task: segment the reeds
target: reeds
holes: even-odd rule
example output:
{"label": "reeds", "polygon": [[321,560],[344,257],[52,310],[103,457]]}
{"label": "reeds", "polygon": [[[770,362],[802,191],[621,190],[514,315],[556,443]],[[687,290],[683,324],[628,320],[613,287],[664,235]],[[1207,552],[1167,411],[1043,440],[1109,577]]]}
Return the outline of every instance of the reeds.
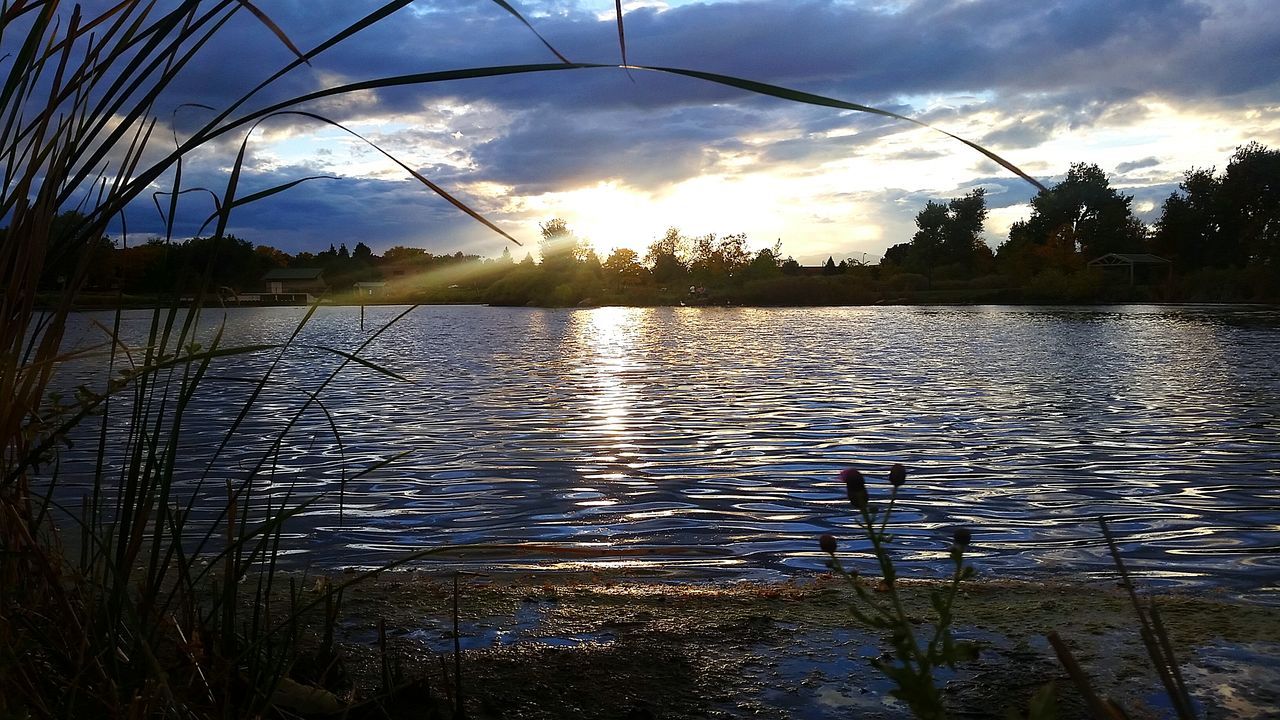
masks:
{"label": "reeds", "polygon": [[[9,221],[0,253],[0,295],[0,682],[0,715],[48,717],[236,717],[266,713],[297,657],[304,613],[331,599],[337,588],[312,601],[281,589],[277,566],[283,526],[317,498],[272,499],[255,494],[291,428],[310,410],[329,416],[320,393],[344,366],[355,363],[398,377],[354,353],[333,349],[342,362],[315,392],[297,393],[297,407],[273,441],[247,469],[230,473],[218,463],[309,318],[280,345],[224,345],[221,328],[201,332],[202,300],[209,267],[187,267],[177,288],[197,287],[194,304],[156,309],[145,340],[129,346],[121,335],[121,313],[101,333],[101,344],[71,353],[63,349],[63,334],[94,255],[87,251],[105,232],[108,222],[160,177],[172,177],[165,218],[170,239],[178,211],[184,154],[247,122],[226,117],[283,74],[408,3],[388,3],[308,53],[301,53],[267,15],[247,1],[183,2],[163,13],[147,2],[119,1],[92,18],[52,0],[28,0],[0,8],[0,42],[13,52],[0,96],[0,160],[5,172],[0,214]],[[296,54],[295,60],[225,109],[192,138],[165,149],[157,139],[158,98],[232,17],[242,11],[257,18]],[[250,389],[197,483],[175,481],[197,459],[183,454],[182,434],[216,363],[267,353],[276,354]],[[94,442],[95,470],[83,498],[59,491],[61,444]],[[243,146],[210,220],[220,238],[234,206],[265,198],[296,183],[236,198]],[[56,371],[72,360],[101,364],[102,382],[59,395]],[[226,501],[212,519],[197,519],[197,502],[216,486]],[[46,282],[51,266],[64,274],[54,289]]]}
{"label": "reeds", "polygon": [[[115,0],[91,12],[53,0],[18,0],[0,4],[0,47],[9,50],[0,94],[0,217],[8,222],[0,249],[0,717],[244,717],[274,713],[282,684],[298,693],[288,675],[298,658],[305,614],[323,608],[325,648],[331,650],[338,586],[313,598],[283,585],[277,565],[285,524],[318,498],[274,498],[256,492],[286,437],[306,412],[317,412],[339,433],[323,402],[324,387],[351,362],[399,378],[355,352],[325,349],[342,357],[339,366],[317,390],[297,393],[295,411],[253,463],[232,472],[217,463],[274,377],[280,358],[296,346],[310,311],[289,339],[279,344],[227,345],[221,329],[201,330],[210,267],[188,267],[174,288],[195,287],[193,304],[156,309],[142,343],[126,343],[118,311],[96,347],[69,352],[62,343],[74,304],[109,224],[158,182],[169,189],[155,195],[170,240],[190,187],[183,185],[184,159],[191,151],[238,132],[241,146],[223,188],[204,192],[215,200],[205,225],[222,238],[234,208],[267,199],[310,177],[242,196],[238,187],[249,135],[258,124],[286,114],[320,123],[337,123],[298,107],[307,102],[361,90],[508,75],[617,67],[571,63],[548,43],[560,63],[420,72],[329,87],[282,101],[255,105],[265,88],[408,5],[409,0],[386,2],[309,50],[299,49],[269,15],[248,0],[181,0],[163,8],[143,0]],[[187,103],[207,113],[207,121],[183,138],[160,121],[177,109],[159,105],[236,16],[251,17],[291,51],[292,59],[223,107]],[[197,482],[177,482],[195,459],[183,453],[182,435],[220,363],[266,355],[266,369],[248,381],[246,396]],[[628,67],[701,79],[791,101],[915,120],[870,107],[735,78],[683,69]],[[97,457],[89,488],[78,500],[60,492],[60,447],[75,437]],[[105,370],[101,383],[57,393],[59,367],[89,358]],[[411,176],[473,218],[513,241],[510,236],[414,169],[399,163]],[[196,513],[202,496],[215,488],[225,500],[212,519]],[[1033,183],[1029,176],[983,148],[962,141]],[[617,5],[618,40],[626,64],[621,5]],[[532,28],[507,2],[494,3]],[[51,287],[51,268],[62,277]]]}

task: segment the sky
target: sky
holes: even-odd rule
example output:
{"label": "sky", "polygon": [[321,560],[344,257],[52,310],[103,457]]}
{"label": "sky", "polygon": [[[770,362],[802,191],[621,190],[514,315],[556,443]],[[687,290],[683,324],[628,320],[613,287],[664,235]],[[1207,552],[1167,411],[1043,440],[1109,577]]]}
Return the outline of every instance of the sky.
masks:
{"label": "sky", "polygon": [[[945,200],[985,187],[988,203],[987,241],[996,247],[1014,222],[1027,216],[1034,188],[960,142],[900,120],[779,100],[684,77],[606,67],[362,92],[304,107],[352,129],[450,192],[522,242],[518,248],[437,197],[369,144],[336,128],[298,116],[270,118],[249,136],[241,193],[316,175],[326,175],[234,212],[228,232],[293,253],[362,242],[379,252],[399,244],[444,253],[536,255],[539,223],[560,216],[604,257],[615,246],[641,250],[673,225],[686,235],[745,233],[753,249],[782,242],[783,252],[807,264],[833,257],[874,261],[887,247],[910,239],[915,215],[929,199]],[[892,110],[985,145],[1048,185],[1062,178],[1073,161],[1098,164],[1148,223],[1190,167],[1224,167],[1236,147],[1253,140],[1280,147],[1280,4],[1270,0],[854,0],[732,0],[701,2],[641,0],[623,5],[629,62],[727,74]],[[492,0],[420,1],[297,69],[254,102],[265,102],[331,85],[405,73],[558,61],[536,36]],[[183,103],[223,104],[289,60],[289,51],[248,13],[240,13],[159,102],[180,135],[205,112]],[[620,62],[611,0],[511,0],[543,37],[573,62]],[[349,0],[263,0],[257,4],[302,48],[311,47],[377,5]],[[184,163],[184,185],[221,190],[245,132],[239,130],[193,153]],[[149,196],[127,214],[131,241],[159,231],[161,222]],[[191,233],[211,210],[207,196],[183,195],[180,231]]]}

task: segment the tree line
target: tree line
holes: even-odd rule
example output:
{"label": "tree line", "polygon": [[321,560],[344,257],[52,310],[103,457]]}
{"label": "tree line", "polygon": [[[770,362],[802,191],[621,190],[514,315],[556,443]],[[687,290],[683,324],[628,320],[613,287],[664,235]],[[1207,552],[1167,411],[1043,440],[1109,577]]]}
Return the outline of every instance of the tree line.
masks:
{"label": "tree line", "polygon": [[[1063,180],[1032,198],[1030,217],[1012,225],[1008,236],[993,252],[981,237],[986,212],[984,191],[980,188],[948,203],[929,201],[916,217],[917,230],[912,239],[887,250],[881,272],[916,274],[924,288],[934,288],[938,280],[954,283],[998,276],[1016,299],[1102,300],[1123,299],[1202,301],[1229,300],[1276,300],[1280,267],[1280,151],[1253,142],[1238,148],[1221,174],[1212,169],[1188,169],[1178,189],[1163,202],[1158,220],[1148,228],[1133,213],[1133,197],[1116,191],[1098,165],[1073,163]],[[1149,273],[1141,287],[1088,267],[1088,262],[1111,253],[1154,255],[1170,262],[1165,271]]]}
{"label": "tree line", "polygon": [[[360,281],[386,281],[385,300],[396,301],[555,305],[594,303],[667,304],[680,303],[835,304],[878,302],[1084,302],[1110,300],[1225,301],[1280,300],[1280,152],[1252,142],[1237,149],[1221,173],[1211,169],[1189,169],[1178,189],[1164,201],[1158,220],[1149,228],[1134,215],[1133,198],[1112,188],[1106,175],[1096,164],[1074,163],[1063,180],[1033,197],[1030,217],[1013,225],[1007,238],[994,250],[982,239],[988,212],[983,188],[954,199],[928,201],[915,217],[916,231],[909,241],[889,247],[878,266],[832,257],[820,268],[806,268],[782,253],[781,241],[752,252],[745,234],[686,236],[673,226],[641,251],[619,247],[603,258],[560,217],[542,223],[538,262],[529,252],[517,263],[507,248],[494,260],[461,253],[436,255],[419,248],[396,246],[376,255],[364,242],[293,254],[232,236],[169,242],[157,238],[120,248],[104,237],[94,244],[88,288],[149,296],[193,292],[200,287],[248,292],[261,289],[261,277],[272,268],[321,268],[336,300]],[[1151,253],[1172,262],[1164,272],[1149,273],[1139,281],[1089,268],[1088,261],[1110,253]],[[56,291],[79,259],[57,242],[57,226],[76,227],[74,212],[59,217],[41,285]]]}

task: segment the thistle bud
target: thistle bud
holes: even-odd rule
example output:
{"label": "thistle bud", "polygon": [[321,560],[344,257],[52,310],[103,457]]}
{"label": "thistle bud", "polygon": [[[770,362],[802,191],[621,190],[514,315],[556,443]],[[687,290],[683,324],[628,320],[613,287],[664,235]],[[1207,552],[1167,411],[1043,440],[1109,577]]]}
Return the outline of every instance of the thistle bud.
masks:
{"label": "thistle bud", "polygon": [[841,472],[841,477],[845,482],[849,501],[854,507],[860,510],[864,510],[868,504],[868,496],[863,475],[857,469],[847,469]]}
{"label": "thistle bud", "polygon": [[837,540],[832,534],[822,534],[819,538],[819,545],[821,550],[829,554],[834,554],[837,549]]}
{"label": "thistle bud", "polygon": [[901,487],[906,481],[906,468],[901,464],[896,463],[890,468],[889,479],[891,484],[896,488]]}
{"label": "thistle bud", "polygon": [[953,536],[953,541],[956,547],[961,548],[967,547],[971,541],[971,531],[967,528],[960,527],[955,530]]}

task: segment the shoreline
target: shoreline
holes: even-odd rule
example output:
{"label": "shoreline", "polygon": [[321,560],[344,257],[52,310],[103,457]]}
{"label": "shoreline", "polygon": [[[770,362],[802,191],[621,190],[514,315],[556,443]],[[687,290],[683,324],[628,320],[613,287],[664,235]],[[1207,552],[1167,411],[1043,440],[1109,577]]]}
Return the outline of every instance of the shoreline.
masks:
{"label": "shoreline", "polygon": [[[452,573],[404,570],[383,572],[345,590],[337,633],[357,688],[375,681],[379,664],[379,634],[411,678],[416,671],[437,692],[451,680],[441,665],[459,645],[469,711],[475,717],[615,718],[772,717],[781,718],[908,717],[904,707],[888,695],[891,685],[869,662],[889,645],[879,634],[856,625],[847,614],[852,592],[832,574],[813,575],[781,582],[670,583],[623,572],[461,574],[456,638],[452,630]],[[1132,607],[1118,588],[1096,583],[979,579],[965,582],[956,609],[956,636],[984,646],[978,660],[938,674],[949,706],[957,716],[1003,716],[1007,709],[1025,710],[1032,694],[1050,680],[1058,685],[1061,718],[1085,717],[1085,708],[1043,636],[1054,629],[1069,643],[1100,694],[1117,699],[1135,718],[1160,716],[1159,686],[1138,636]],[[1235,717],[1265,717],[1280,712],[1280,609],[1211,597],[1212,593],[1140,594],[1157,599],[1188,684],[1202,707]],[[937,582],[903,580],[899,585],[910,615],[922,624],[931,616],[927,595]],[[308,592],[313,598],[345,581],[344,574],[323,575]]]}
{"label": "shoreline", "polygon": [[[427,307],[462,306],[467,307],[557,309],[636,308],[745,308],[760,309],[849,307],[854,308],[898,307],[1039,307],[1092,308],[1114,306],[1125,306],[1238,308],[1280,308],[1280,302],[1216,301],[1099,300],[1090,302],[1002,301],[977,301],[897,298],[899,299],[863,303],[825,304],[796,303],[792,304],[712,303],[708,302],[636,303],[615,302],[581,303],[570,305],[512,305],[474,301],[415,301],[408,298],[373,302],[323,301],[318,307],[364,308],[420,306]],[[108,301],[77,302],[72,305],[72,312],[112,310],[168,310],[174,305],[159,302],[154,298],[142,298],[116,303],[114,296]],[[223,309],[242,308],[251,309],[308,307],[295,304],[247,304],[221,305],[205,304],[206,309]],[[56,310],[55,305],[38,301],[35,310],[45,312]]]}

